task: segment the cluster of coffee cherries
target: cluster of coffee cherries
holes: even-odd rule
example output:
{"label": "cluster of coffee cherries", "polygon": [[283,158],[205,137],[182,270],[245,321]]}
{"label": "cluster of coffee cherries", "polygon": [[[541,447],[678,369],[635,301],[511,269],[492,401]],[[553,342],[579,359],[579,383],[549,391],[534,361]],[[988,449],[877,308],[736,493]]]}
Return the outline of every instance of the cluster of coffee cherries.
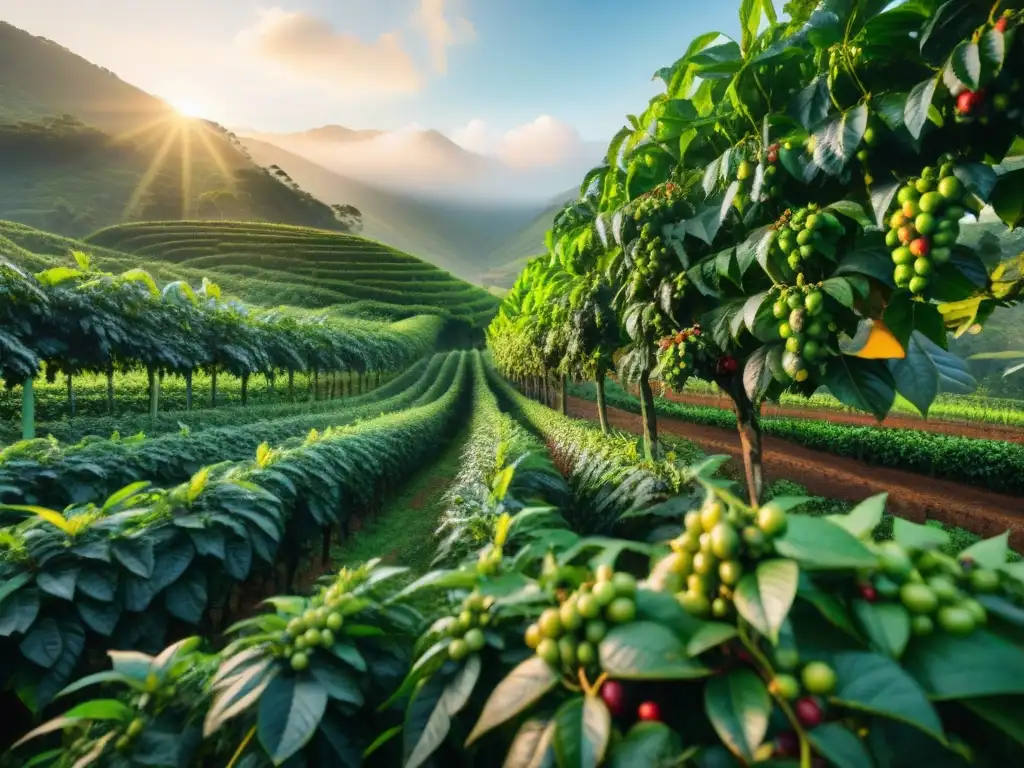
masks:
{"label": "cluster of coffee cherries", "polygon": [[709,356],[706,344],[699,324],[690,328],[681,330],[660,340],[658,360],[661,380],[674,391],[682,391],[688,379]]}
{"label": "cluster of coffee cherries", "polygon": [[770,502],[755,510],[743,508],[729,508],[719,499],[709,496],[700,510],[692,510],[685,515],[683,533],[671,542],[672,553],[657,564],[650,578],[651,586],[659,590],[674,592],[677,600],[688,612],[699,617],[727,618],[733,616],[732,593],[745,572],[770,551],[772,538],[780,535],[786,530],[787,520],[785,511]]}
{"label": "cluster of coffee cherries", "polygon": [[862,145],[855,155],[861,166],[865,185],[869,186],[873,184],[874,179],[870,167],[873,155],[873,148],[881,142],[883,133],[886,129],[883,123],[873,116],[870,116],[862,138]]}
{"label": "cluster of coffee cherries", "polygon": [[535,650],[538,656],[554,668],[574,677],[579,669],[594,671],[598,665],[598,646],[609,630],[609,626],[629,623],[635,618],[637,581],[630,573],[616,572],[609,566],[603,565],[596,570],[594,581],[585,583],[563,600],[559,606],[545,609],[534,624],[527,628],[524,638],[527,646]]}
{"label": "cluster of coffee cherries", "polygon": [[278,648],[281,655],[290,659],[291,668],[298,673],[308,668],[311,655],[317,647],[327,649],[335,644],[335,633],[341,629],[345,622],[343,607],[354,598],[350,594],[327,591],[329,595],[320,605],[309,608],[300,615],[290,620],[279,638]]}
{"label": "cluster of coffee cherries", "polygon": [[860,587],[860,596],[871,603],[880,600],[898,601],[910,612],[912,633],[919,636],[931,634],[937,627],[950,634],[966,635],[987,622],[987,611],[975,596],[1003,591],[1003,584],[998,572],[977,566],[969,557],[958,559],[934,549],[912,552],[892,540],[877,544],[880,561],[879,571]]}
{"label": "cluster of coffee cherries", "polygon": [[808,366],[819,363],[830,355],[826,340],[839,329],[825,308],[825,296],[818,287],[806,284],[801,273],[797,279],[797,285],[784,288],[773,305],[773,315],[779,322],[778,328],[780,336],[786,344],[782,362],[785,373],[797,382],[806,381],[809,376]]}
{"label": "cluster of coffee cherries", "polygon": [[445,621],[442,631],[452,639],[448,647],[449,657],[455,661],[460,661],[470,654],[481,651],[487,642],[483,630],[493,622],[491,610],[495,602],[495,597],[486,597],[475,590],[462,601],[458,614],[450,617]]}
{"label": "cluster of coffee cherries", "polygon": [[[793,713],[803,728],[810,730],[823,723],[827,709],[827,697],[834,693],[837,683],[836,673],[830,665],[821,661],[802,662],[796,650],[791,648],[781,648],[776,650],[773,661],[776,671],[769,685],[770,692],[778,698],[790,703]],[[771,746],[772,755],[781,758],[798,758],[800,754],[799,736],[793,730],[784,730],[777,734]],[[812,759],[812,766],[829,764],[819,757]]]}
{"label": "cluster of coffee cherries", "polygon": [[827,211],[820,211],[817,204],[811,204],[794,212],[787,211],[775,225],[776,235],[774,242],[775,249],[785,258],[791,269],[799,272],[805,262],[820,254],[830,257],[834,257],[837,244],[846,231],[838,218]]}
{"label": "cluster of coffee cherries", "polygon": [[[664,225],[686,218],[687,208],[682,188],[673,182],[665,182],[639,197],[632,205],[633,220],[642,239],[650,239],[659,232]],[[645,236],[643,224],[651,224]]]}
{"label": "cluster of coffee cherries", "polygon": [[894,266],[894,281],[898,287],[907,288],[915,295],[922,295],[927,289],[936,264],[944,264],[950,260],[953,246],[959,235],[959,222],[966,212],[963,202],[967,191],[955,175],[952,155],[943,155],[939,167],[929,166],[923,169],[920,177],[909,181],[898,190],[896,200],[898,208],[890,217],[886,243],[891,250]]}

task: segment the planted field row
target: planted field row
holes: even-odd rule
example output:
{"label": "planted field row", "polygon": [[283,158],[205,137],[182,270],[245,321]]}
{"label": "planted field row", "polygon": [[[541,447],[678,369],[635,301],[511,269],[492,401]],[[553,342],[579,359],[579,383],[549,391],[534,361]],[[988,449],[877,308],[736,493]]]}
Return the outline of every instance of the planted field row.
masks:
{"label": "planted field row", "polygon": [[445,495],[446,510],[442,514],[436,536],[440,539],[432,565],[457,563],[492,540],[501,512],[515,514],[525,507],[563,507],[568,500],[568,488],[561,474],[552,461],[545,446],[518,422],[500,410],[498,400],[491,388],[482,358],[476,355],[474,399],[469,421],[470,435],[463,452],[460,471]]}
{"label": "planted field row", "polygon": [[[896,468],[985,488],[1012,495],[1024,493],[1024,445],[995,440],[974,439],[909,430],[874,427],[854,427],[810,419],[766,418],[760,421],[764,433],[787,440],[812,449],[852,458],[871,464]],[[708,406],[693,406],[660,399],[656,402],[657,412],[692,423],[735,430],[735,415],[731,412]],[[640,400],[609,381],[606,394],[608,405],[640,414]],[[595,399],[594,388],[589,384],[571,386],[571,394],[591,400]]]}
{"label": "planted field row", "polygon": [[354,401],[334,401],[334,408],[298,416],[260,421],[245,425],[209,428],[198,432],[165,434],[160,436],[110,440],[88,440],[75,445],[61,445],[42,438],[18,443],[0,452],[0,503],[43,506],[61,509],[68,505],[106,498],[121,488],[142,481],[161,487],[176,485],[206,466],[225,461],[240,461],[255,454],[260,444],[287,447],[306,438],[310,431],[322,431],[363,419],[422,405],[438,379],[450,380],[457,360],[453,357],[440,354],[434,356],[429,365],[417,367],[414,373],[399,378],[403,389],[393,393],[390,387],[379,396],[372,394]]}
{"label": "planted field row", "polygon": [[[70,416],[76,415],[72,376],[83,371],[107,375],[107,411],[114,412],[114,371],[142,367],[147,373],[151,415],[158,411],[159,377],[167,371],[185,377],[187,408],[192,406],[192,376],[197,369],[211,372],[211,402],[216,403],[216,373],[228,372],[242,379],[241,400],[246,403],[249,377],[255,373],[365,371],[404,367],[435,347],[445,324],[438,317],[423,317],[389,325],[353,320],[317,322],[285,315],[254,317],[246,307],[220,300],[217,286],[205,282],[198,293],[184,283],[172,283],[161,292],[148,274],[136,269],[117,277],[94,271],[85,256],[78,256],[79,268],[57,267],[30,277],[9,265],[0,265],[0,317],[4,329],[0,338],[0,377],[11,383],[35,378],[45,362],[48,375],[65,374]],[[31,387],[23,387],[25,436],[30,438],[34,419]]]}
{"label": "planted field row", "polygon": [[257,561],[272,566],[281,552],[291,558],[324,528],[341,523],[387,487],[400,481],[448,435],[470,392],[471,355],[456,352],[424,395],[422,405],[353,425],[311,433],[299,446],[260,448],[254,461],[226,462],[202,469],[188,481],[167,491],[128,486],[104,501],[73,506],[63,513],[26,509],[27,520],[2,530],[6,555],[0,565],[0,675],[36,711],[47,704],[78,670],[88,648],[158,649],[172,628],[200,625],[211,607],[224,607],[232,585],[246,580]]}
{"label": "planted field row", "polygon": [[[361,403],[363,398],[380,398],[399,392],[413,373],[427,363],[424,357],[400,375],[382,377],[383,384],[378,388],[376,375],[347,373],[319,377],[300,375],[294,377],[294,399],[287,386],[278,380],[272,390],[266,377],[252,376],[248,406],[241,406],[240,379],[224,376],[218,386],[218,407],[212,408],[206,396],[194,398],[193,409],[187,411],[185,383],[181,378],[165,378],[161,386],[161,402],[172,407],[159,411],[154,419],[144,412],[148,399],[145,376],[130,373],[116,378],[117,406],[126,412],[113,416],[85,416],[37,423],[37,434],[53,437],[61,443],[76,443],[88,437],[127,437],[143,433],[150,436],[172,432],[195,432],[213,427],[234,426],[331,410],[343,407],[337,400],[345,397],[345,405]],[[101,412],[106,410],[105,396],[91,387],[94,377],[83,376],[86,387],[75,386],[79,412]],[[57,413],[66,413],[67,404],[58,400],[66,394],[64,386],[48,385],[41,387],[36,383],[36,392],[54,401],[47,406]],[[0,428],[0,442],[18,442],[21,430],[12,425]],[[6,414],[13,412],[16,393],[0,393],[0,406]],[[211,381],[207,375],[195,375],[193,385],[196,391],[205,390]]]}
{"label": "planted field row", "polygon": [[[1016,427],[1024,427],[1024,401],[1002,398],[966,395],[940,394],[929,408],[928,418],[964,422],[972,424],[980,422]],[[779,399],[779,405],[827,411],[840,411],[846,413],[863,413],[842,403],[830,394],[819,393],[806,397],[785,393]],[[683,395],[695,394],[721,397],[724,401],[727,396],[715,385],[699,380],[691,379],[683,391]],[[897,397],[891,412],[924,419],[913,405],[901,397]]]}
{"label": "planted field row", "polygon": [[[1024,692],[1024,652],[1015,644],[1009,624],[1020,624],[1008,597],[1010,584],[1021,578],[1006,561],[1005,541],[993,539],[964,553],[1001,584],[979,609],[1002,617],[988,627],[955,633],[936,627],[910,634],[911,619],[926,615],[915,602],[913,614],[891,591],[868,600],[854,593],[866,574],[878,571],[881,550],[871,543],[884,515],[884,500],[877,497],[829,520],[773,511],[772,533],[762,535],[770,552],[753,555],[753,544],[737,544],[735,597],[713,619],[679,587],[690,536],[702,520],[740,519],[755,530],[770,529],[754,511],[735,503],[734,485],[716,483],[706,473],[712,465],[686,473],[706,484],[705,492],[675,498],[648,511],[668,520],[678,535],[662,532],[655,546],[635,538],[586,537],[588,521],[567,528],[564,515],[552,508],[523,508],[507,492],[537,468],[512,458],[503,468],[488,466],[496,451],[501,455],[500,422],[486,393],[473,404],[474,450],[452,490],[480,505],[473,513],[483,532],[461,553],[449,550],[453,567],[428,573],[410,585],[402,569],[377,562],[341,571],[308,596],[294,594],[269,599],[267,612],[237,624],[234,641],[217,654],[203,648],[199,637],[180,642],[153,656],[112,652],[113,669],[76,682],[69,690],[75,696],[93,695],[32,736],[49,739],[53,753],[37,752],[41,765],[68,766],[88,753],[115,768],[146,764],[420,766],[471,744],[467,765],[492,765],[495,755],[505,755],[504,765],[523,766],[582,741],[587,749],[605,750],[610,765],[648,765],[651,755],[673,759],[683,754],[683,743],[728,763],[728,753],[714,734],[739,721],[731,714],[737,705],[787,725],[793,707],[840,718],[870,716],[873,729],[942,757],[942,743],[979,722],[1012,733],[1015,725],[992,709],[991,696],[1012,701]],[[960,567],[940,552],[951,543],[942,530],[898,521],[884,550],[890,559],[913,553],[921,568]],[[823,722],[818,715],[800,714],[809,739],[818,746],[843,727],[844,745],[857,737],[838,721]],[[991,738],[978,747],[998,764],[1009,764],[1020,751],[1010,740]],[[698,685],[710,706],[680,711],[678,697]],[[968,703],[953,714],[942,717],[935,703],[955,697]],[[760,729],[749,739],[749,750],[778,747]],[[763,679],[779,680],[797,690],[771,693]],[[709,558],[720,549],[716,533],[698,553]],[[790,653],[792,677],[770,666]],[[736,689],[757,698],[754,704],[735,705]],[[796,496],[777,500],[795,510],[809,501]],[[751,660],[737,666],[734,658],[741,649],[752,648]],[[779,606],[780,616],[765,614],[765,603]],[[572,725],[591,716],[590,731]],[[839,631],[842,640],[814,643]],[[841,580],[848,591],[825,591]],[[51,732],[66,731],[62,748]],[[880,691],[904,698],[879,700]],[[33,741],[15,754],[31,754]]]}

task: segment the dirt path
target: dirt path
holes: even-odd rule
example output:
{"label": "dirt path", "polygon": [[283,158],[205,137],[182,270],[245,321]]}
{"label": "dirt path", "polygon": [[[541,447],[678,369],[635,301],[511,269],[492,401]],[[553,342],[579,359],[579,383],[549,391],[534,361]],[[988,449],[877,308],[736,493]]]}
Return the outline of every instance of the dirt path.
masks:
{"label": "dirt path", "polygon": [[[855,460],[814,451],[780,439],[766,436],[763,445],[765,474],[769,480],[784,478],[802,484],[814,495],[856,502],[882,492],[889,492],[888,510],[905,518],[919,522],[931,519],[962,527],[984,537],[996,535],[1010,528],[1012,545],[1019,550],[1024,549],[1024,500],[960,484],[894,469],[878,467]],[[688,439],[709,453],[728,454],[738,459],[740,453],[738,435],[733,431],[689,423],[658,415],[658,431]],[[615,427],[637,433],[641,431],[639,416],[619,409],[608,408],[609,421]],[[589,401],[570,397],[569,410],[573,416],[597,420],[596,405]]]}

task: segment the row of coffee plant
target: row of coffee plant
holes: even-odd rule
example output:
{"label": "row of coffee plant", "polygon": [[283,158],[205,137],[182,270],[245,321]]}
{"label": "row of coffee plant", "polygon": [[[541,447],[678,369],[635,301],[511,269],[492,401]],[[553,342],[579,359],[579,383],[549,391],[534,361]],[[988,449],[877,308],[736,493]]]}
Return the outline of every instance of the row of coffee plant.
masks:
{"label": "row of coffee plant", "polygon": [[890,542],[873,540],[884,514],[885,496],[870,498],[846,514],[820,518],[788,513],[808,500],[784,496],[755,509],[740,501],[736,484],[712,479],[713,461],[687,472],[701,491],[677,498],[673,531],[655,542],[577,535],[551,507],[501,510],[501,494],[493,494],[493,539],[454,568],[430,572],[409,585],[402,568],[373,563],[329,577],[311,596],[274,597],[267,612],[237,625],[235,640],[215,654],[194,637],[152,656],[112,651],[113,668],[79,681],[63,692],[77,703],[24,739],[21,755],[48,738],[52,748],[36,752],[32,765],[69,766],[74,764],[236,766],[402,765],[406,768],[449,762],[473,766],[763,765],[767,766],[1012,765],[1024,758],[1024,745],[1015,713],[1024,701],[1023,570],[1007,561],[1006,535],[977,543],[955,557],[942,554],[946,532],[897,519]]}
{"label": "row of coffee plant", "polygon": [[166,373],[185,378],[187,407],[192,407],[191,377],[197,369],[210,372],[212,405],[217,403],[217,374],[225,373],[242,379],[241,404],[246,405],[248,382],[252,374],[288,374],[291,389],[295,372],[324,373],[400,369],[435,348],[445,322],[437,317],[389,325],[354,320],[319,322],[312,316],[301,321],[292,312],[258,315],[238,302],[221,300],[219,287],[206,280],[198,291],[179,281],[160,289],[146,272],[136,269],[117,276],[93,270],[86,255],[77,253],[78,268],[56,267],[30,276],[8,262],[0,263],[0,376],[8,386],[23,384],[23,430],[28,438],[33,432],[32,382],[43,365],[50,380],[60,373],[66,377],[70,414],[74,416],[73,376],[84,371],[107,375],[107,407],[114,412],[114,372],[140,368],[147,372],[151,417],[158,411],[159,379]]}
{"label": "row of coffee plant", "polygon": [[291,441],[301,442],[312,429],[319,431],[415,406],[429,400],[444,365],[452,365],[453,358],[439,352],[428,362],[418,364],[386,386],[362,397],[334,401],[335,408],[287,418],[270,419],[251,424],[172,433],[149,438],[142,436],[113,439],[89,439],[73,445],[62,444],[52,439],[35,439],[14,444],[0,452],[0,502],[7,504],[29,504],[61,509],[68,505],[107,497],[121,488],[143,480],[160,487],[177,485],[205,466],[225,461],[241,461],[250,458],[263,442],[279,448]]}
{"label": "row of coffee plant", "polygon": [[223,619],[233,588],[244,584],[254,569],[285,562],[289,585],[302,550],[394,487],[458,426],[457,417],[470,395],[472,357],[467,353],[452,353],[421,397],[407,409],[350,425],[311,431],[305,439],[274,448],[261,443],[253,460],[219,463],[202,468],[182,484],[160,490],[143,481],[126,486],[103,500],[75,504],[62,512],[34,506],[4,508],[4,519],[24,517],[0,530],[0,680],[35,711],[47,705],[97,651],[106,648],[141,650],[159,648],[168,635],[181,635],[197,626],[213,631]]}
{"label": "row of coffee plant", "polygon": [[597,379],[599,410],[603,414],[603,375],[611,368],[640,388],[647,453],[658,451],[651,379],[679,390],[691,376],[714,382],[733,400],[744,447],[749,498],[759,499],[763,487],[758,403],[786,392],[808,396],[823,386],[842,403],[883,418],[899,395],[926,414],[939,392],[967,393],[975,384],[964,363],[948,351],[947,335],[978,331],[995,309],[1019,301],[1024,283],[1018,243],[1024,173],[1018,161],[1024,141],[1024,46],[1016,39],[1023,14],[1020,2],[884,2],[845,0],[787,4],[797,18],[778,20],[772,1],[746,0],[740,5],[740,40],[712,32],[695,37],[677,61],[654,73],[666,87],[611,140],[604,164],[585,174],[578,199],[556,215],[546,254],[524,269],[489,330],[489,342],[502,373],[535,387],[556,376]]}

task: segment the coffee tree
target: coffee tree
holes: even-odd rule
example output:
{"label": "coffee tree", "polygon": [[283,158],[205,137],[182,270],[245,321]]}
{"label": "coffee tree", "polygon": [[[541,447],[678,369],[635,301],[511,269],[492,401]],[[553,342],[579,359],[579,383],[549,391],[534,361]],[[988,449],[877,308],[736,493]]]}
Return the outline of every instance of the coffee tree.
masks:
{"label": "coffee tree", "polygon": [[772,3],[755,0],[741,4],[739,42],[713,32],[696,37],[680,60],[656,73],[666,89],[614,136],[603,165],[588,172],[581,187],[581,204],[597,210],[588,236],[577,230],[570,239],[552,237],[553,257],[566,259],[596,243],[603,252],[589,268],[614,281],[617,318],[628,339],[617,369],[639,385],[648,451],[657,450],[651,377],[678,389],[691,374],[716,383],[734,400],[751,500],[761,496],[759,403],[787,391],[809,395],[823,385],[842,402],[883,419],[899,393],[925,414],[940,391],[967,392],[974,383],[963,362],[948,351],[948,334],[977,333],[995,308],[1019,300],[1021,283],[1019,256],[1009,233],[1024,216],[1024,175],[1018,159],[1024,144],[1024,114],[1020,86],[1024,49],[1016,38],[1022,14],[1017,3],[824,0],[800,23],[777,21]]}

